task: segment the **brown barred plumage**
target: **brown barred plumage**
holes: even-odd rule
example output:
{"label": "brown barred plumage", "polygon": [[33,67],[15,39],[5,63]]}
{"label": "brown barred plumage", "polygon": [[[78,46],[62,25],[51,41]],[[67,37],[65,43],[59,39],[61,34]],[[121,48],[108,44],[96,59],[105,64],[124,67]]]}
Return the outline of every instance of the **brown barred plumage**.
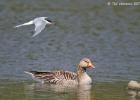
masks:
{"label": "brown barred plumage", "polygon": [[61,71],[43,71],[45,72],[41,71],[42,72],[36,71],[30,71],[25,73],[27,73],[31,75],[32,75],[32,77],[37,79],[38,80],[42,81],[44,83],[59,84],[64,84],[68,83],[66,84],[72,83],[72,84],[87,83],[91,83],[91,78],[87,75],[85,71],[87,71],[84,69],[89,68],[94,67],[94,66],[88,58],[85,58],[81,60],[78,66],[78,70],[77,73],[75,73],[67,71],[59,70]]}
{"label": "brown barred plumage", "polygon": [[50,71],[42,72],[34,71],[30,71],[30,74],[31,72],[34,76],[34,77],[44,81],[47,83],[51,83],[56,84],[59,82],[66,80],[76,80],[77,76],[77,74],[72,72],[66,71]]}

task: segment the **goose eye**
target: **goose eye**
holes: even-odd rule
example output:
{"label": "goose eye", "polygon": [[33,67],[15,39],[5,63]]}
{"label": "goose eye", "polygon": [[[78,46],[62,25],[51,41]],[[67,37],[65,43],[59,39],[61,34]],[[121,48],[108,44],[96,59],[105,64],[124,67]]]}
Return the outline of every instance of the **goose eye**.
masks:
{"label": "goose eye", "polygon": [[83,60],[87,63],[89,63],[89,61]]}

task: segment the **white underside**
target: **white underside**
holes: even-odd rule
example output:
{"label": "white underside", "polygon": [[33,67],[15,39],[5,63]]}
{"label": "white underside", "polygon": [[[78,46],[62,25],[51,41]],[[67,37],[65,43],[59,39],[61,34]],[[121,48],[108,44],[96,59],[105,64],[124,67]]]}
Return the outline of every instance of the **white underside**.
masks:
{"label": "white underside", "polygon": [[92,79],[90,78],[86,72],[84,73],[83,74],[80,79],[79,82],[79,84],[91,84],[92,83]]}

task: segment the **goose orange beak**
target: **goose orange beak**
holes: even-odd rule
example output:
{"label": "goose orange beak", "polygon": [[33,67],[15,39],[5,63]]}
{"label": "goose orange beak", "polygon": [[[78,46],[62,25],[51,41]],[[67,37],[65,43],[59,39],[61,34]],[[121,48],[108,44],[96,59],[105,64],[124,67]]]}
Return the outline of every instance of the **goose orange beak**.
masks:
{"label": "goose orange beak", "polygon": [[90,68],[95,68],[95,65],[91,63],[89,63],[88,66]]}

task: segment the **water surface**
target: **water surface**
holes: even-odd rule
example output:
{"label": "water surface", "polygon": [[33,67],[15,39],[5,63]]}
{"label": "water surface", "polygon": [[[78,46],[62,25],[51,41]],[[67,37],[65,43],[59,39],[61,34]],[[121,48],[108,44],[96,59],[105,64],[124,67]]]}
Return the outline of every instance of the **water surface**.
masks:
{"label": "water surface", "polygon": [[10,81],[2,80],[4,81],[0,82],[0,97],[1,95],[0,100],[37,100],[103,100],[101,99],[106,100],[134,100],[129,96],[128,96],[126,88],[126,82],[122,82],[110,83],[106,82],[102,83],[94,83],[94,85],[82,87],[72,88],[74,89],[70,88],[59,87],[44,85],[38,83],[34,83],[30,81]]}
{"label": "water surface", "polygon": [[[71,0],[29,0],[1,0],[0,3],[0,72],[0,100],[11,100],[11,98],[15,100],[24,99],[44,99],[49,98],[49,100],[67,100],[76,100],[80,98],[79,93],[75,93],[71,92],[67,93],[57,93],[50,90],[36,90],[33,86],[30,90],[30,84],[33,84],[35,82],[30,82],[31,78],[25,75],[24,71],[33,70],[51,70],[62,69],[72,71],[76,71],[76,66],[79,62],[81,58],[88,57],[94,62],[96,66],[95,70],[88,70],[88,74],[91,76],[95,83],[89,92],[88,96],[91,100],[95,99],[96,100],[128,100],[128,95],[126,95],[126,88],[128,80],[135,80],[139,81],[140,77],[140,33],[139,27],[140,27],[140,6],[108,6],[106,1],[98,0],[79,0],[75,1]],[[55,21],[56,25],[49,26],[44,30],[38,36],[34,38],[31,37],[34,26],[22,27],[14,30],[13,26],[23,23],[38,16],[46,16]]]}

